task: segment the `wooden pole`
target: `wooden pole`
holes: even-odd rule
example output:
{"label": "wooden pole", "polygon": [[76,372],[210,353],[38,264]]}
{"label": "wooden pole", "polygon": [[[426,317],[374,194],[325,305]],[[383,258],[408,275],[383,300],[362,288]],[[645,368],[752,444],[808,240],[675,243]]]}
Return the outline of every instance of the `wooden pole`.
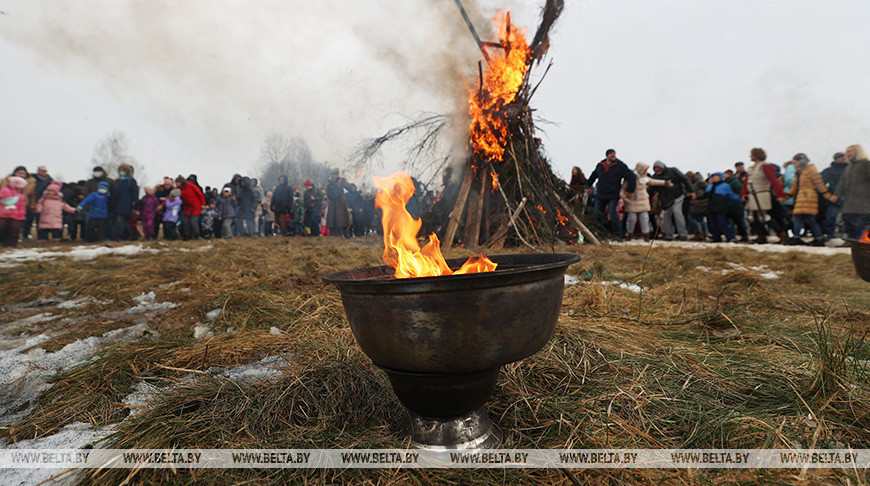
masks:
{"label": "wooden pole", "polygon": [[454,207],[450,215],[447,230],[444,236],[444,240],[441,245],[446,248],[452,247],[459,224],[462,217],[473,178],[474,170],[471,164],[469,163]]}
{"label": "wooden pole", "polygon": [[488,168],[486,166],[479,168],[481,182],[479,187],[475,187],[468,205],[468,211],[465,222],[464,243],[466,247],[475,248],[479,247],[480,232],[482,220],[484,198],[489,176]]}
{"label": "wooden pole", "polygon": [[586,240],[595,245],[600,245],[601,243],[587,227],[579,219],[564,201],[558,195],[551,191],[552,197],[560,204],[567,214],[569,214],[584,236]]}

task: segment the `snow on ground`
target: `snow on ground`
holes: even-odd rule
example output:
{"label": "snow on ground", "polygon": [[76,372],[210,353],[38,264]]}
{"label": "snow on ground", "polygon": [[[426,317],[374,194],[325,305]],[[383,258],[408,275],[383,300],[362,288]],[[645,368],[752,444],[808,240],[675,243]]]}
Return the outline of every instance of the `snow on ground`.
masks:
{"label": "snow on ground", "polygon": [[133,314],[150,313],[176,308],[180,304],[169,302],[154,302],[156,299],[156,293],[152,291],[150,292],[141,294],[132,299],[139,304],[123,312],[129,315]]}
{"label": "snow on ground", "polygon": [[74,341],[55,352],[49,352],[38,346],[52,337],[45,333],[30,337],[5,340],[4,344],[11,347],[0,351],[0,425],[8,425],[16,423],[30,413],[28,406],[45,390],[51,387],[49,380],[56,375],[85,362],[96,352],[109,343],[132,341],[151,331],[149,327],[143,324],[137,324],[130,327],[109,331],[98,337],[94,336]]}
{"label": "snow on ground", "polygon": [[[680,248],[702,250],[709,250],[713,248],[722,248],[728,250],[751,250],[761,252],[779,253],[798,252],[819,255],[831,255],[850,254],[850,248],[840,247],[789,246],[776,244],[742,244],[718,243],[683,241],[671,241],[655,240],[652,247],[665,247]],[[619,246],[649,246],[651,242],[647,242],[640,240],[634,240],[623,242],[609,242],[610,245]]]}
{"label": "snow on ground", "polygon": [[106,300],[106,301],[95,299],[89,296],[85,296],[70,300],[61,302],[56,306],[61,309],[75,309],[83,307],[90,304],[105,305],[111,304],[114,301],[110,300]]}
{"label": "snow on ground", "polygon": [[290,362],[286,356],[282,355],[273,355],[264,358],[258,362],[250,364],[231,367],[211,367],[205,371],[215,376],[221,376],[239,383],[250,383],[266,381],[278,378],[285,370],[289,366]]}
{"label": "snow on ground", "polygon": [[[77,422],[64,427],[55,434],[38,439],[20,441],[14,444],[0,444],[0,447],[8,449],[37,449],[41,450],[56,449],[78,449],[89,448],[95,443],[110,435],[113,430],[113,426],[96,428],[87,423]],[[63,473],[66,469],[0,469],[0,484],[7,486],[18,486],[42,484],[56,475]],[[59,485],[69,485],[76,484],[79,480],[79,473],[74,471],[64,475],[57,479],[44,484]]]}
{"label": "snow on ground", "polygon": [[634,292],[640,292],[643,290],[650,290],[647,288],[642,288],[637,285],[619,281],[585,281],[573,276],[567,274],[564,276],[565,280],[565,285],[586,284],[598,284],[612,286],[625,289]]}
{"label": "snow on ground", "polygon": [[707,272],[717,273],[724,275],[737,271],[741,271],[745,272],[758,274],[761,278],[768,279],[777,279],[784,273],[781,271],[775,271],[765,265],[755,266],[746,266],[728,261],[727,264],[730,268],[717,270],[706,266],[698,266],[696,269]]}
{"label": "snow on ground", "polygon": [[61,247],[16,249],[0,253],[0,267],[7,268],[17,266],[30,261],[45,260],[53,260],[59,257],[69,257],[79,261],[92,260],[98,257],[107,255],[118,256],[132,256],[141,253],[156,253],[160,250],[149,248],[144,248],[140,245],[132,244],[118,247],[100,246],[81,246],[65,248]]}

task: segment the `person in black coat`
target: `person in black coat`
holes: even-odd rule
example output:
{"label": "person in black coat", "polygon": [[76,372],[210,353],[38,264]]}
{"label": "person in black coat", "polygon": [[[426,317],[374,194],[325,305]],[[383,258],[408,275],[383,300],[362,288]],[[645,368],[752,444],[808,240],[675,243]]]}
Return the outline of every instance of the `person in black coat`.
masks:
{"label": "person in black coat", "polygon": [[662,209],[665,213],[663,225],[664,240],[673,240],[674,223],[681,242],[688,240],[688,234],[683,206],[683,202],[688,194],[694,201],[696,197],[694,185],[677,167],[669,167],[660,161],[656,161],[653,166],[654,174],[652,178],[668,181],[672,183],[664,186],[654,186],[652,190],[659,192]]}
{"label": "person in black coat", "polygon": [[600,219],[602,226],[606,227],[606,215],[610,216],[612,230],[615,237],[622,239],[622,225],[617,212],[617,206],[620,199],[620,191],[624,183],[627,183],[625,196],[629,199],[633,198],[637,179],[633,171],[623,162],[616,158],[616,153],[614,149],[607,149],[605,158],[596,167],[586,182],[587,194],[592,194],[592,186],[596,183],[597,197],[595,201],[595,207],[601,214]]}
{"label": "person in black coat", "polygon": [[293,204],[293,197],[292,188],[288,185],[287,176],[281,175],[278,180],[278,184],[275,188],[272,197],[270,205],[270,210],[274,213],[275,221],[278,223],[280,234],[285,236],[287,235],[286,218],[287,214],[292,210]]}

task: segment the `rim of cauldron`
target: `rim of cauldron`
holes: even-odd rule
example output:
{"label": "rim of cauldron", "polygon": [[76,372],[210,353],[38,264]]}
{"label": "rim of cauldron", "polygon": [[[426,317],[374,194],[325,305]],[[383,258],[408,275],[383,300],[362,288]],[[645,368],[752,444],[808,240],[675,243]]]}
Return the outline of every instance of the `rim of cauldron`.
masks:
{"label": "rim of cauldron", "polygon": [[870,243],[866,243],[861,241],[857,239],[847,238],[843,238],[843,240],[851,244],[853,243],[864,246],[870,246]]}
{"label": "rim of cauldron", "polygon": [[[494,271],[455,275],[431,277],[421,277],[398,279],[393,277],[395,269],[384,265],[337,272],[323,276],[322,280],[327,283],[336,285],[341,292],[360,293],[409,293],[465,290],[473,288],[486,288],[515,285],[548,277],[539,274],[553,272],[562,273],[569,266],[580,261],[581,257],[575,254],[555,253],[545,254],[510,254],[487,256],[499,266]],[[458,269],[467,259],[466,257],[446,260],[451,269]]]}

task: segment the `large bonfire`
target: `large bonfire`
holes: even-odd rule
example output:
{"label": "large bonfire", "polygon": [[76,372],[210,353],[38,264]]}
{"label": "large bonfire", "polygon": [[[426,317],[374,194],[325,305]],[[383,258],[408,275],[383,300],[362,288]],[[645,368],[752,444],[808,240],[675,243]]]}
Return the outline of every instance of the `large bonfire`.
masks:
{"label": "large bonfire", "polygon": [[[462,175],[454,184],[448,184],[433,210],[423,216],[425,229],[437,232],[442,245],[449,247],[456,243],[472,248],[499,248],[506,245],[550,246],[556,241],[597,241],[582,222],[576,205],[569,202],[570,194],[543,154],[529,103],[537,87],[530,83],[532,68],[540,63],[549,48],[549,32],[563,9],[563,0],[546,0],[538,29],[530,41],[526,30],[513,24],[509,12],[499,12],[493,20],[497,39],[493,42],[481,42],[461,5],[457,2],[482,52],[475,75],[466,81],[468,104],[468,156],[451,164],[452,171]],[[415,151],[419,153],[429,148],[448,122],[447,117],[434,115],[395,129],[365,145],[357,155],[358,161],[366,161],[391,139],[423,130],[424,134]]]}

